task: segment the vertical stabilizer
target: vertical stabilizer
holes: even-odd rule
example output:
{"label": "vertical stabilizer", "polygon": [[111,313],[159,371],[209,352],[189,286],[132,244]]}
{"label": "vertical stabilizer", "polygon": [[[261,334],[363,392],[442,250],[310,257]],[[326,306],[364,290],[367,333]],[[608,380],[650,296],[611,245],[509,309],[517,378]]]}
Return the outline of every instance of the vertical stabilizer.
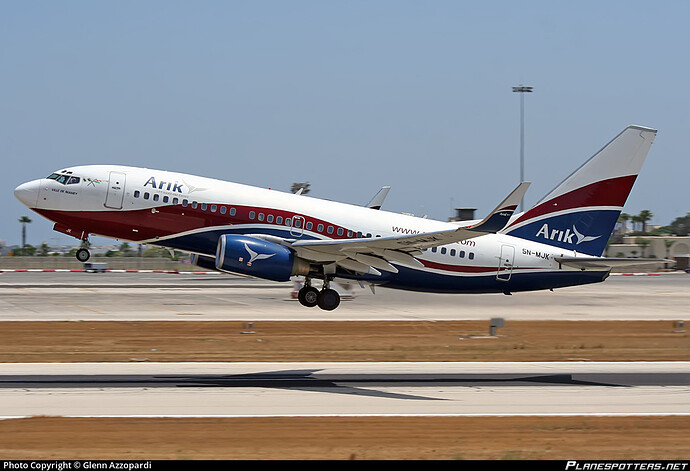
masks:
{"label": "vertical stabilizer", "polygon": [[656,135],[656,130],[639,126],[629,126],[534,206],[511,223],[502,233],[599,257],[603,252],[610,236]]}

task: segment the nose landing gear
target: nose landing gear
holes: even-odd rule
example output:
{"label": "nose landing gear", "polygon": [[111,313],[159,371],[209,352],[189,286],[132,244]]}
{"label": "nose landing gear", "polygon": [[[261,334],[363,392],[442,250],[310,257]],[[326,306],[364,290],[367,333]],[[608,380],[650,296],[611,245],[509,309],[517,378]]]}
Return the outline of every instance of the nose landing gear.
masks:
{"label": "nose landing gear", "polygon": [[76,251],[76,257],[78,261],[82,262],[86,262],[90,257],[90,251],[85,248],[81,248]]}

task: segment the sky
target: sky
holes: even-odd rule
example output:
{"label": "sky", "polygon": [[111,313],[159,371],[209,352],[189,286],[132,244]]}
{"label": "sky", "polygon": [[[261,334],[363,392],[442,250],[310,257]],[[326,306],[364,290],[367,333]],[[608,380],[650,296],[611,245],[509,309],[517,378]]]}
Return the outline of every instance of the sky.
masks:
{"label": "sky", "polygon": [[456,207],[475,207],[482,218],[520,182],[520,96],[511,89],[520,84],[534,87],[534,93],[525,94],[525,179],[532,182],[524,203],[529,208],[630,123],[660,130],[624,210],[632,215],[647,209],[655,215],[649,223],[666,225],[690,211],[690,160],[688,156],[690,63],[688,59],[690,1],[485,1],[405,0],[89,1],[0,0],[0,158],[4,169],[0,183],[1,238],[9,245],[21,243],[20,216],[30,216],[26,243],[77,244],[77,240],[52,231],[52,224],[23,206],[13,196],[15,186],[65,167],[86,164],[121,164],[177,171],[287,191],[294,182],[310,182],[310,196],[363,205],[385,184],[392,187],[382,208],[446,221]]}

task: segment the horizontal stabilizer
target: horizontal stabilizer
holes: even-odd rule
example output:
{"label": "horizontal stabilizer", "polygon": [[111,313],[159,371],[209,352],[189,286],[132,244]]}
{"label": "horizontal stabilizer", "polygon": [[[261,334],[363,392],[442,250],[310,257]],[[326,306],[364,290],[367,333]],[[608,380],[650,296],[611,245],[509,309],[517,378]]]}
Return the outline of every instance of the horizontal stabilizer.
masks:
{"label": "horizontal stabilizer", "polygon": [[674,261],[672,260],[653,258],[614,258],[592,257],[554,257],[557,262],[571,267],[583,269],[592,268],[609,268],[646,264],[671,263]]}

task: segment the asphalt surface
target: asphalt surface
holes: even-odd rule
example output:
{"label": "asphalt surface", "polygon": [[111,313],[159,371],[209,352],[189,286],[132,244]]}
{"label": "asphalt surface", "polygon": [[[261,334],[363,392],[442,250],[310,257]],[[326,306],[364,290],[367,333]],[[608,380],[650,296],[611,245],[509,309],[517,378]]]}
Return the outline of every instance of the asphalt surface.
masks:
{"label": "asphalt surface", "polygon": [[[362,363],[338,364],[242,363],[133,364],[89,363],[63,364],[0,364],[0,417],[51,416],[213,416],[237,416],[442,415],[685,415],[690,413],[690,363],[606,363],[570,362],[566,363]],[[496,317],[524,320],[686,320],[690,298],[690,275],[668,274],[657,276],[613,276],[603,283],[548,292],[520,293],[513,295],[435,295],[376,289],[376,295],[355,285],[336,311],[328,312],[301,307],[290,295],[294,285],[212,274],[124,273],[1,273],[0,278],[0,318],[4,321],[47,320],[198,320],[466,320]]]}
{"label": "asphalt surface", "polygon": [[508,296],[501,294],[456,295],[419,293],[377,288],[374,293],[355,284],[348,289],[338,286],[343,299],[339,308],[329,312],[314,308],[304,308],[292,297],[293,283],[275,283],[220,274],[120,273],[0,273],[0,321],[37,320],[354,320],[481,320],[496,317],[518,320],[684,320],[690,304],[690,274],[674,273],[655,276],[612,276],[602,283],[546,291],[519,293]]}

